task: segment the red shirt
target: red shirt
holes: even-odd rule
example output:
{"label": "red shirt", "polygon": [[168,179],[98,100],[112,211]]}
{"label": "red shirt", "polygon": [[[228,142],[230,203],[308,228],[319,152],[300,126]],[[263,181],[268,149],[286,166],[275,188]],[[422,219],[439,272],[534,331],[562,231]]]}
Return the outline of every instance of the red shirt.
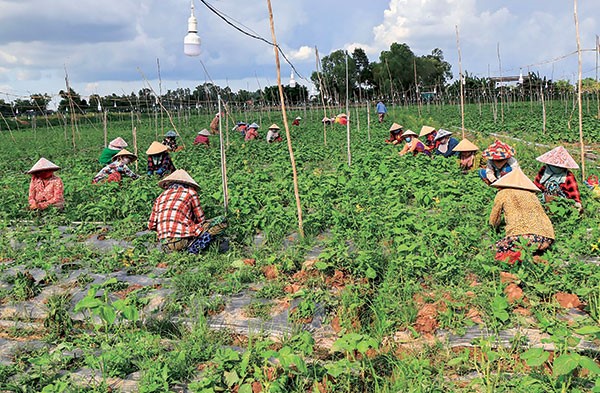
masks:
{"label": "red shirt", "polygon": [[203,135],[197,135],[195,139],[194,140],[193,144],[196,145],[200,144],[204,144],[208,146],[210,145],[210,142],[208,137]]}
{"label": "red shirt", "polygon": [[197,191],[193,188],[177,184],[171,186],[160,194],[158,198],[155,200],[148,224],[148,229],[157,231],[158,239],[194,237],[202,234],[202,225],[205,220],[204,212],[201,207]]}
{"label": "red shirt", "polygon": [[46,179],[42,179],[37,176],[33,175],[32,176],[29,189],[29,202],[30,208],[46,209],[50,204],[60,208],[64,207],[63,181],[60,178],[54,175]]}
{"label": "red shirt", "polygon": [[[560,189],[566,198],[575,200],[576,202],[581,203],[580,195],[576,179],[571,171],[567,171],[565,182],[560,184]],[[546,186],[540,183],[540,181],[545,172],[546,166],[544,165],[540,170],[535,178],[534,183],[543,193],[547,193]]]}

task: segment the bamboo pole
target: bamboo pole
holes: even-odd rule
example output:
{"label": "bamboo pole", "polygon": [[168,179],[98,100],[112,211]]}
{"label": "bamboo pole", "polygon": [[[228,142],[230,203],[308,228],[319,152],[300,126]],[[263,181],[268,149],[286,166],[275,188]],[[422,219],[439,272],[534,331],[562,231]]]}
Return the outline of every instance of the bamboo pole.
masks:
{"label": "bamboo pole", "polygon": [[10,135],[13,142],[16,143],[16,141],[12,132],[11,128],[6,119],[0,111],[0,116],[6,125]]}
{"label": "bamboo pole", "polygon": [[465,132],[464,109],[464,77],[462,71],[461,52],[460,48],[459,33],[458,25],[455,25],[456,33],[456,38],[458,53],[459,72],[460,78],[460,96],[461,118],[461,124],[462,138],[465,139]]}
{"label": "bamboo pole", "polygon": [[69,100],[70,116],[71,123],[72,137],[72,144],[74,152],[76,150],[75,133],[75,117],[73,101],[71,95],[69,84],[68,75],[67,70],[65,65],[65,80],[67,92],[68,102]]}
{"label": "bamboo pole", "polygon": [[[132,130],[133,143],[134,149],[134,153],[136,156],[137,158],[138,154],[137,137],[137,128],[135,125]],[[136,160],[135,163],[135,167],[137,173],[138,171],[138,164],[139,160]]]}
{"label": "bamboo pole", "polygon": [[368,141],[372,140],[371,139],[370,132],[370,105],[368,100],[366,101],[367,117],[367,127]]}
{"label": "bamboo pole", "polygon": [[577,101],[578,105],[579,125],[580,150],[581,158],[581,169],[582,179],[585,180],[585,157],[584,146],[583,133],[582,110],[582,100],[581,96],[582,84],[582,60],[580,39],[579,30],[579,25],[577,7],[577,0],[574,0],[574,18],[576,30],[577,49],[578,55],[578,82]]}
{"label": "bamboo pole", "polygon": [[297,209],[298,219],[298,229],[300,237],[304,239],[304,234],[302,216],[302,212],[299,193],[298,179],[294,155],[291,140],[284,99],[283,88],[281,82],[281,75],[279,55],[279,51],[276,39],[271,1],[267,0],[272,38],[273,38],[273,48],[275,55],[277,75],[277,81],[280,99],[284,125],[286,132],[287,142],[291,165],[292,167],[294,191]]}
{"label": "bamboo pole", "polygon": [[350,124],[349,101],[349,87],[348,64],[348,54],[346,50],[345,62],[346,72],[346,108],[347,120],[346,124],[347,134],[347,148],[348,166],[351,166],[351,158],[350,135]]}
{"label": "bamboo pole", "polygon": [[546,133],[546,110],[544,94],[542,88],[541,84],[540,87],[540,94],[542,106],[543,124],[543,135],[547,134]]}
{"label": "bamboo pole", "polygon": [[108,144],[107,127],[107,112],[105,109],[103,112],[103,125],[104,143],[104,147],[106,148]]}
{"label": "bamboo pole", "polygon": [[[316,66],[316,70],[318,78],[320,94],[323,107],[324,117],[327,117],[326,105],[325,104],[324,94],[325,94],[322,82],[321,75],[320,70],[319,72],[320,66],[320,61],[318,51],[318,49],[315,45]],[[323,126],[324,145],[327,145],[327,137],[326,126],[325,122],[322,122]]]}
{"label": "bamboo pole", "polygon": [[421,110],[422,110],[421,106],[420,91],[418,85],[417,75],[416,62],[416,58],[413,58],[414,82],[415,80],[415,90],[417,102],[418,112],[420,118],[422,115]]}
{"label": "bamboo pole", "polygon": [[[223,202],[225,214],[227,214],[228,208],[228,194],[227,175],[226,160],[225,149],[224,145],[222,127],[223,129],[223,122],[219,119],[219,134],[220,146],[221,168],[222,184],[223,198]],[[219,93],[217,93],[218,107],[219,114],[221,112],[221,103],[222,101]]]}
{"label": "bamboo pole", "polygon": [[499,66],[500,86],[500,97],[501,117],[501,121],[503,125],[504,123],[504,106],[503,87],[502,82],[503,84],[502,73],[502,66],[501,62],[499,42],[497,44],[497,54]]}

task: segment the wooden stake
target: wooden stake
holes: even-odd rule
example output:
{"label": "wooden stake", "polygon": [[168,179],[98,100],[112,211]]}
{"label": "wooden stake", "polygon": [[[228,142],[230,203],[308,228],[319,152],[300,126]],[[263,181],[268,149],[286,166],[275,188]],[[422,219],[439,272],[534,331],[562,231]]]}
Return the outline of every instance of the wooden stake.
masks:
{"label": "wooden stake", "polygon": [[579,120],[580,153],[581,155],[581,169],[582,179],[585,180],[585,159],[584,144],[583,135],[582,112],[582,100],[581,96],[582,84],[582,60],[580,39],[579,30],[579,25],[577,9],[577,0],[574,0],[574,16],[576,31],[577,48],[578,56],[578,86],[577,97]]}
{"label": "wooden stake", "polygon": [[284,124],[286,132],[287,142],[291,165],[292,167],[294,191],[297,209],[298,219],[298,229],[300,237],[303,238],[304,234],[302,216],[302,210],[300,200],[298,183],[298,179],[295,161],[291,140],[291,136],[288,124],[284,98],[283,89],[281,82],[281,76],[279,54],[279,50],[277,44],[274,26],[274,22],[272,10],[271,1],[267,0],[272,38],[273,38],[273,48],[275,55],[278,87]]}
{"label": "wooden stake", "polygon": [[351,166],[351,159],[350,136],[350,124],[349,101],[349,88],[348,65],[348,54],[346,50],[345,62],[346,70],[346,107],[347,121],[346,125],[347,131],[347,148],[348,166]]}
{"label": "wooden stake", "polygon": [[366,102],[367,116],[367,125],[368,141],[371,141],[370,130],[370,105],[369,101]]}
{"label": "wooden stake", "polygon": [[72,142],[73,150],[76,150],[75,133],[75,114],[73,102],[70,91],[68,76],[67,70],[65,65],[65,79],[68,99],[69,103],[70,113],[71,124],[72,136]]}
{"label": "wooden stake", "polygon": [[[320,70],[319,72],[320,66],[320,61],[318,51],[318,49],[315,45],[316,66],[316,70],[319,82],[319,86],[320,94],[322,102],[324,117],[328,117],[327,116],[326,106],[324,98],[325,93],[322,82],[321,75]],[[324,145],[327,145],[327,137],[326,126],[325,122],[321,122],[323,123],[323,125]]]}
{"label": "wooden stake", "polygon": [[105,109],[103,112],[103,125],[104,141],[104,145],[105,149],[108,145],[107,128],[107,112]]}
{"label": "wooden stake", "polygon": [[[132,130],[133,143],[134,149],[134,153],[137,157],[138,155],[137,136],[137,127],[134,126]],[[136,173],[138,170],[138,164],[139,160],[136,160],[135,163]]]}
{"label": "wooden stake", "polygon": [[460,47],[458,26],[455,24],[456,34],[456,38],[458,53],[459,70],[460,80],[460,96],[461,118],[461,125],[462,137],[464,140],[465,136],[464,101],[464,77],[462,71],[461,52]]}
{"label": "wooden stake", "polygon": [[[228,208],[228,193],[227,174],[226,159],[222,128],[223,128],[223,122],[219,118],[219,135],[220,145],[221,167],[222,182],[223,200],[225,214],[227,214]],[[218,107],[218,113],[221,113],[221,103],[222,101],[219,93],[217,93]]]}

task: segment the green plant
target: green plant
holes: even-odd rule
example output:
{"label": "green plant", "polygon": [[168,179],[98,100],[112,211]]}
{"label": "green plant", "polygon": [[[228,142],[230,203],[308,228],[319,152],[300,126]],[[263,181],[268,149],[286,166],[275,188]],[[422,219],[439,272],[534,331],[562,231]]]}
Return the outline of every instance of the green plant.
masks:
{"label": "green plant", "polygon": [[67,336],[71,331],[73,327],[73,321],[69,313],[71,296],[68,292],[63,294],[56,294],[49,297],[46,303],[46,307],[48,311],[45,319],[44,320],[44,326],[52,338],[59,338]]}

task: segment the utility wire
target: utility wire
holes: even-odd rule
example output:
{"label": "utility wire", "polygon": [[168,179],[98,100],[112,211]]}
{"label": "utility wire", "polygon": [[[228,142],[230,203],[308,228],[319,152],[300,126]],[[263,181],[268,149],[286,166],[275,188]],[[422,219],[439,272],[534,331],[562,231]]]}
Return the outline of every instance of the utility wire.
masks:
{"label": "utility wire", "polygon": [[200,0],[201,3],[205,5],[208,9],[216,15],[226,23],[232,27],[245,35],[263,42],[267,43],[268,45],[275,46],[281,54],[285,60],[290,66],[296,75],[300,78],[310,83],[303,75],[299,73],[295,66],[293,64],[287,57],[279,45],[272,42],[262,37],[256,33],[251,33],[243,29],[235,24],[229,20],[227,15],[226,15],[204,0]]}

